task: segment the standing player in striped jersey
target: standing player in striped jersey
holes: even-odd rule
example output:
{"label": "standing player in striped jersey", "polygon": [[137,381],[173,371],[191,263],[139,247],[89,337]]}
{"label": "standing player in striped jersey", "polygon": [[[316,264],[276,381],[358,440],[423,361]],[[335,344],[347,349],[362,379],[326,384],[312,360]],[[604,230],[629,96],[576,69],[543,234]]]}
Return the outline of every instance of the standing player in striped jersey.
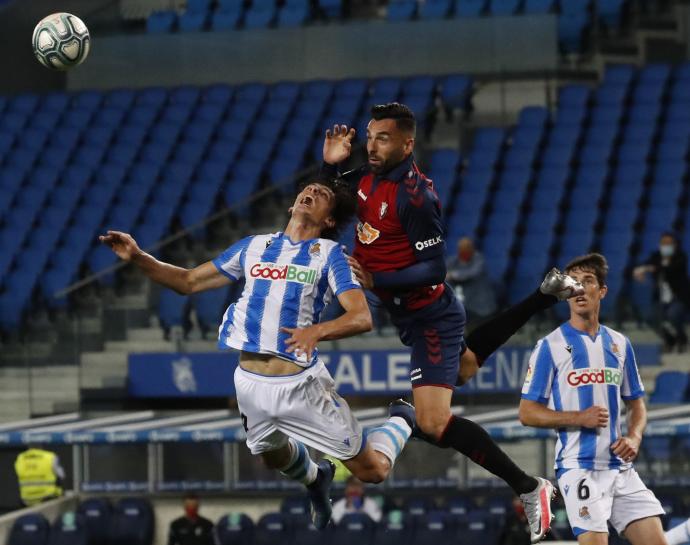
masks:
{"label": "standing player in striped jersey", "polygon": [[[581,290],[575,281],[554,269],[547,276],[539,289],[523,301],[487,320],[464,338],[465,310],[446,282],[445,245],[440,203],[431,182],[418,168],[413,157],[416,126],[414,113],[405,105],[393,103],[372,107],[372,118],[367,127],[368,164],[344,176],[355,178],[358,203],[358,222],[353,257],[349,260],[360,283],[378,296],[389,313],[403,343],[411,348],[411,366],[410,377],[420,436],[436,446],[455,449],[506,482],[523,501],[533,543],[540,541],[549,530],[552,517],[550,502],[554,487],[548,480],[528,475],[506,455],[483,428],[471,420],[451,415],[451,398],[456,384],[463,384],[473,376],[484,361],[534,315]],[[350,156],[355,131],[342,124],[327,131],[323,150],[324,156],[323,175],[334,177],[338,174],[338,165]]]}
{"label": "standing player in striped jersey", "polygon": [[[522,392],[520,419],[524,425],[539,427],[554,428],[558,431],[555,465],[558,483],[565,501],[569,522],[581,545],[604,545],[608,543],[607,521],[634,545],[667,545],[659,516],[665,514],[661,504],[641,480],[631,463],[638,453],[647,418],[643,390],[630,340],[620,333],[599,323],[600,302],[606,295],[606,275],[609,267],[601,254],[589,254],[570,261],[564,271],[584,285],[585,293],[569,301],[570,320],[538,342],[532,355]],[[621,398],[628,409],[628,427],[626,436],[621,431]]]}
{"label": "standing player in striped jersey", "polygon": [[[354,199],[346,184],[315,182],[309,184],[298,194],[290,211],[291,217],[284,232],[247,237],[231,246],[214,260],[189,270],[161,262],[140,250],[133,238],[125,233],[111,231],[99,238],[121,258],[136,265],[152,280],[185,295],[216,288],[245,277],[246,283],[241,297],[227,309],[219,330],[219,347],[240,350],[239,364],[234,377],[237,399],[251,452],[262,457],[267,466],[280,470],[282,475],[305,484],[310,496],[315,527],[324,528],[332,515],[328,492],[335,470],[332,462],[324,460],[317,464],[310,458],[305,444],[342,461],[350,471],[362,481],[376,483],[385,479],[415,426],[414,407],[400,400],[391,403],[389,418],[383,426],[369,431],[366,440],[346,401],[337,394],[333,380],[318,356],[316,345],[320,341],[347,337],[371,330],[371,316],[361,287],[354,276],[340,246],[333,240],[342,226],[347,224],[355,209]],[[322,311],[334,295],[346,312],[337,319],[319,323]]]}

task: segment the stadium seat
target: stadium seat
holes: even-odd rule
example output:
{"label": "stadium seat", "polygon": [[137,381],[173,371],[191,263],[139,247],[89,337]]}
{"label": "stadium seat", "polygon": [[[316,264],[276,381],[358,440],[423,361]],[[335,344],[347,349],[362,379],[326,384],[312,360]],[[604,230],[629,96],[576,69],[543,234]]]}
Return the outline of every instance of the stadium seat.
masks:
{"label": "stadium seat", "polygon": [[590,15],[585,11],[577,12],[562,12],[558,17],[558,32],[559,46],[564,53],[582,53],[584,46],[584,33],[590,22]]}
{"label": "stadium seat", "polygon": [[417,9],[417,2],[413,0],[393,0],[388,3],[387,10],[387,20],[392,22],[399,21],[405,21],[410,20],[415,16]]}
{"label": "stadium seat", "polygon": [[162,11],[155,11],[147,18],[146,27],[147,32],[153,34],[168,33],[174,30],[177,18],[176,12],[172,10],[164,10]]}
{"label": "stadium seat", "polygon": [[342,0],[317,0],[318,7],[322,14],[324,14],[327,18],[332,19],[338,18],[342,16],[343,7]]}
{"label": "stadium seat", "polygon": [[678,404],[687,401],[687,392],[690,381],[690,376],[687,372],[673,371],[665,371],[657,374],[654,390],[649,399],[651,404]]}
{"label": "stadium seat", "polygon": [[447,17],[452,6],[451,0],[429,0],[422,4],[420,8],[419,15],[420,19],[430,20],[441,19]]}
{"label": "stadium seat", "polygon": [[496,16],[508,16],[513,15],[517,12],[518,8],[522,2],[519,0],[490,0],[489,7],[489,13]]}
{"label": "stadium seat", "polygon": [[486,9],[486,0],[454,0],[455,4],[453,12],[456,17],[477,17],[483,14]]}
{"label": "stadium seat", "polygon": [[253,541],[254,524],[250,518],[245,514],[241,513],[231,513],[220,518],[215,527],[214,532],[218,545],[252,545]]}
{"label": "stadium seat", "polygon": [[363,545],[374,545],[373,539],[374,537],[375,524],[368,515],[361,513],[349,513],[344,515],[333,531],[331,542],[335,545],[348,545],[352,543],[360,543]]}
{"label": "stadium seat", "polygon": [[91,542],[85,519],[82,515],[72,512],[66,512],[59,517],[53,525],[50,535],[49,545],[89,545]]}
{"label": "stadium seat", "polygon": [[414,530],[411,519],[405,517],[404,513],[398,510],[394,510],[387,513],[381,522],[376,526],[373,543],[377,545],[411,545]]}
{"label": "stadium seat", "polygon": [[7,545],[44,545],[48,544],[50,532],[50,525],[44,516],[38,513],[19,516],[14,522],[8,536]]}
{"label": "stadium seat", "polygon": [[[108,532],[112,515],[112,507],[108,500],[104,498],[90,498],[80,502],[77,511],[84,519],[88,531],[89,545],[107,545],[108,536]],[[104,248],[112,254],[109,248]]]}
{"label": "stadium seat", "polygon": [[289,543],[292,542],[293,532],[293,528],[288,517],[280,513],[267,513],[260,518],[255,527],[253,545],[273,545],[276,543],[285,542]]}
{"label": "stadium seat", "polygon": [[152,506],[146,499],[134,498],[123,498],[117,502],[111,521],[108,541],[110,545],[152,545],[154,528],[154,518]]}
{"label": "stadium seat", "polygon": [[441,511],[430,511],[417,522],[414,536],[413,543],[420,545],[437,545],[441,543],[461,542],[456,538],[456,532],[457,528],[454,519],[448,513]]}
{"label": "stadium seat", "polygon": [[554,0],[526,0],[523,8],[525,14],[544,14],[552,12],[555,3]]}
{"label": "stadium seat", "polygon": [[279,10],[278,14],[277,25],[280,27],[296,27],[305,24],[309,18],[310,12],[309,3],[305,0],[290,0]]}

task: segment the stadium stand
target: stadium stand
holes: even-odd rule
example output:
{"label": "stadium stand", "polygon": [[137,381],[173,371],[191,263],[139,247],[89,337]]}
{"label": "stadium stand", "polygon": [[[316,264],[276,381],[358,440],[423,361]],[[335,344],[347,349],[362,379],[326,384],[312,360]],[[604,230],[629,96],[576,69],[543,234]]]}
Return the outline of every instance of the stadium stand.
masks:
{"label": "stadium stand", "polygon": [[[5,290],[0,297],[0,330],[17,330],[22,324],[22,314],[8,309],[25,309],[34,294],[51,309],[66,309],[69,300],[52,295],[76,280],[84,265],[96,272],[117,262],[113,253],[97,244],[96,237],[105,227],[132,232],[142,247],[150,246],[166,236],[175,217],[183,228],[199,223],[213,211],[220,197],[229,206],[241,203],[264,184],[274,185],[289,178],[300,168],[315,161],[320,151],[323,130],[334,123],[366,118],[371,103],[404,98],[422,115],[432,106],[442,87],[451,107],[468,107],[471,94],[471,78],[455,76],[446,78],[427,77],[371,80],[315,81],[307,83],[249,84],[234,88],[223,84],[206,87],[152,88],[139,91],[115,90],[103,93],[92,91],[73,94],[19,95],[9,100],[0,118],[0,142],[6,142],[7,154],[0,171],[2,229],[0,235],[5,251],[0,259],[0,277]],[[180,317],[186,303],[169,292],[161,297],[160,314],[166,328],[181,323]],[[44,111],[59,111],[61,127],[50,136],[51,149],[39,156],[39,146],[46,138]],[[278,135],[290,133],[290,145],[276,150]],[[101,280],[112,285],[113,274]],[[237,213],[249,214],[248,206]]]}
{"label": "stadium stand", "polygon": [[50,534],[50,525],[46,518],[40,513],[24,515],[18,518],[13,525],[8,540],[8,545],[47,545]]}

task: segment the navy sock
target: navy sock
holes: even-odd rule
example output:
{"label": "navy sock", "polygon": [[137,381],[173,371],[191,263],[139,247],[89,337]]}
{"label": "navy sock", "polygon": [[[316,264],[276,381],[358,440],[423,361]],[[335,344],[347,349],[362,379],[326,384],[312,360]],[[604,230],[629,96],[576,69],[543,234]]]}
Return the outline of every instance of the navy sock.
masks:
{"label": "navy sock", "polygon": [[518,495],[533,491],[538,485],[538,481],[524,472],[505,454],[484,429],[473,421],[460,417],[452,416],[437,445],[443,448],[452,448],[466,456],[485,469],[504,480]]}

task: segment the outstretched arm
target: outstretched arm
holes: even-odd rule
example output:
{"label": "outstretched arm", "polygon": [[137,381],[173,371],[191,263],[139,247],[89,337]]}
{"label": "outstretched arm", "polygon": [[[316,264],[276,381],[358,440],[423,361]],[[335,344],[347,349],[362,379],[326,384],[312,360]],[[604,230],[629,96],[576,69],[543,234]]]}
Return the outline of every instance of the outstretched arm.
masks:
{"label": "outstretched arm", "polygon": [[230,283],[230,279],[219,272],[215,265],[211,262],[207,262],[192,269],[187,269],[162,262],[140,249],[134,238],[126,233],[115,231],[108,231],[106,235],[100,236],[99,240],[110,247],[121,259],[133,263],[148,277],[155,282],[172,289],[178,293],[185,295],[216,288]]}
{"label": "outstretched arm", "polygon": [[346,312],[336,319],[320,323],[304,328],[280,328],[285,332],[292,335],[286,342],[288,346],[287,352],[294,352],[298,355],[306,352],[308,360],[311,360],[312,353],[318,342],[322,340],[334,340],[355,335],[372,330],[372,318],[362,289],[350,289],[340,294],[337,299]]}

